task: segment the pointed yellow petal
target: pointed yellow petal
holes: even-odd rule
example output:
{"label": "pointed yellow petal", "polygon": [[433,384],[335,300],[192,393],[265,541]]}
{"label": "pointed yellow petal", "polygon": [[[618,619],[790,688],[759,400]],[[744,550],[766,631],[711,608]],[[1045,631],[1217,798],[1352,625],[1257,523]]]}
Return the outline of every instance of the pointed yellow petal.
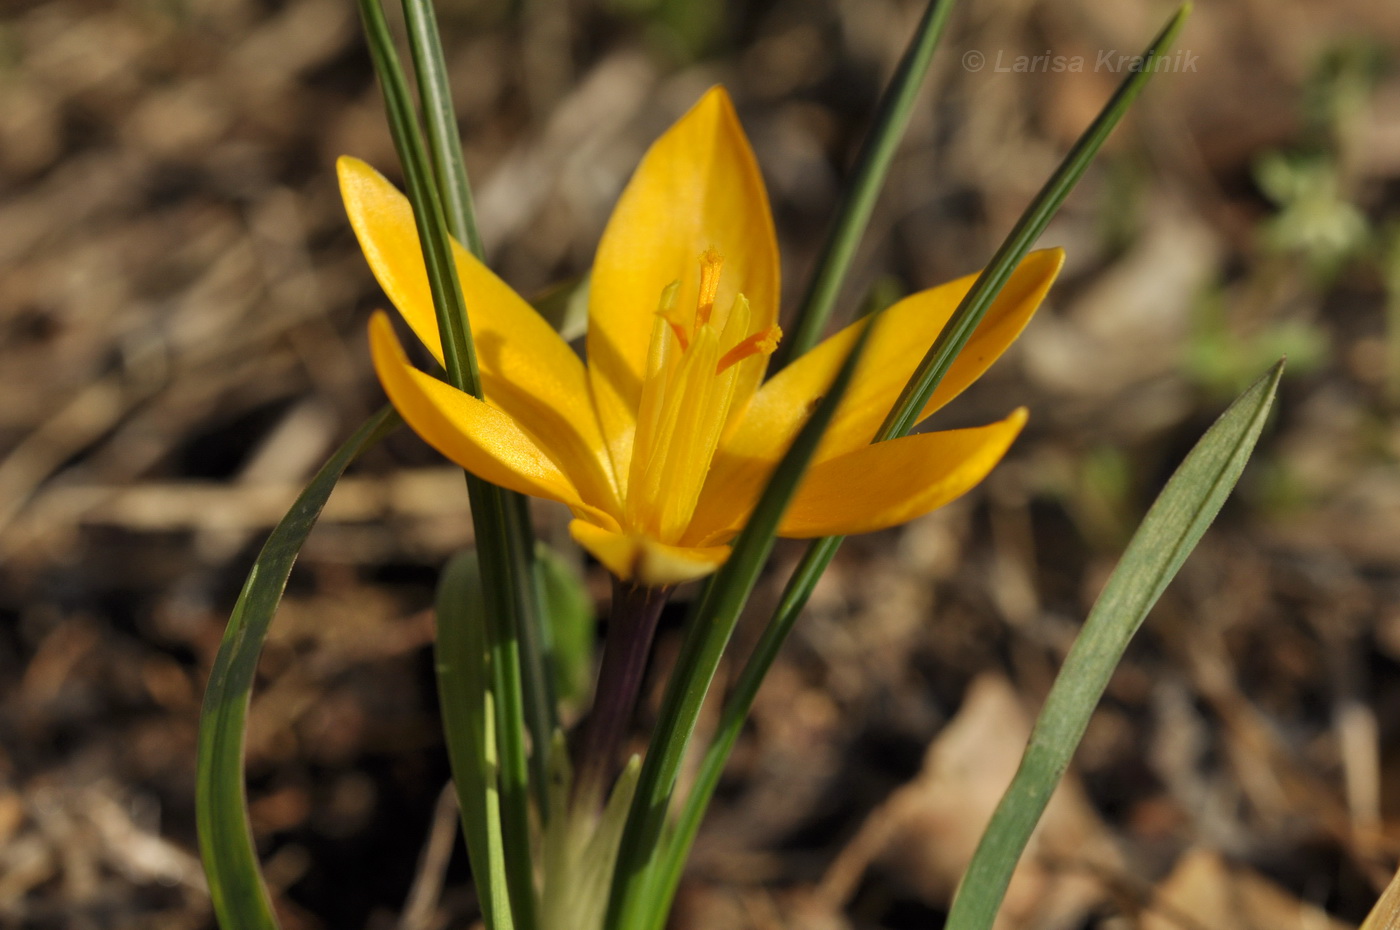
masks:
{"label": "pointed yellow petal", "polygon": [[[677,309],[689,319],[699,301],[700,255],[712,248],[724,259],[714,308],[726,314],[740,292],[749,299],[753,329],[775,325],[779,290],[778,253],[767,195],[755,159],[726,92],[717,86],[651,146],[619,200],[600,243],[590,283],[590,319],[587,348],[594,401],[619,475],[627,476],[654,312],[664,287],[680,279]],[[763,374],[763,363],[744,364],[733,407],[741,411]]]}
{"label": "pointed yellow petal", "polygon": [[[582,460],[585,451],[594,463],[581,465],[575,480],[589,497],[616,497],[616,485],[589,396],[583,362],[538,313],[471,254],[453,242],[453,250],[475,342],[486,398],[523,424],[527,423],[541,431],[537,438]],[[376,278],[409,325],[440,362],[443,358],[436,318],[411,206],[402,194],[372,167],[356,159],[342,156],[337,164],[343,199],[353,227]]]}
{"label": "pointed yellow petal", "polygon": [[576,487],[556,463],[542,451],[509,415],[412,367],[385,313],[377,312],[370,321],[371,350],[376,371],[389,399],[415,432],[443,455],[483,479],[521,493],[558,501],[600,522],[609,523],[612,519],[597,507],[583,501]]}
{"label": "pointed yellow petal", "polygon": [[571,521],[570,532],[576,542],[592,554],[620,580],[651,586],[671,585],[700,578],[713,573],[729,555],[731,549],[725,545],[706,547],[685,547],[665,545],[644,536],[613,531],[581,519]]}
{"label": "pointed yellow petal", "polygon": [[[863,447],[812,465],[781,525],[778,535],[793,538],[855,534],[896,525],[940,507],[976,485],[1001,458],[1026,421],[1025,409],[1019,409],[1004,421],[980,428],[919,434]],[[754,507],[774,464],[750,461],[725,482],[711,478],[705,489],[693,520],[682,541],[690,545],[711,545],[733,539]]]}
{"label": "pointed yellow petal", "polygon": [[[817,463],[868,444],[907,381],[977,277],[971,275],[906,298],[886,310],[816,456]],[[744,471],[770,467],[782,454],[820,396],[826,391],[865,321],[847,327],[789,365],[759,389],[742,420],[717,453],[711,480],[736,481]],[[920,415],[921,420],[951,400],[985,371],[1019,335],[1047,293],[1063,263],[1062,249],[1032,252],[1020,264]]]}
{"label": "pointed yellow petal", "polygon": [[898,525],[949,503],[979,483],[1004,456],[1026,421],[1026,410],[1021,407],[1004,420],[984,427],[913,435],[868,446],[813,466],[780,525],[779,535],[792,539],[870,532]]}

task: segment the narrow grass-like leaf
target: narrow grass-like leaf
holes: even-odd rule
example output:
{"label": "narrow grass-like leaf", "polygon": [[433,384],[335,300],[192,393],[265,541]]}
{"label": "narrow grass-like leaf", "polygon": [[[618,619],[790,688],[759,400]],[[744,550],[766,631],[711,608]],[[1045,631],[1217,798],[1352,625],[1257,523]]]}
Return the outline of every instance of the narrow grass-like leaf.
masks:
{"label": "narrow grass-like leaf", "polygon": [[[536,899],[530,849],[529,783],[520,648],[523,600],[535,580],[523,575],[519,555],[523,542],[511,529],[518,508],[505,498],[500,489],[467,473],[466,478],[486,595],[498,748],[505,856],[512,908],[516,923],[526,930],[536,927]],[[358,0],[371,56],[383,92],[391,134],[403,168],[408,198],[412,203],[441,336],[446,373],[452,386],[482,398],[480,377],[465,306],[452,255],[446,219],[414,115],[412,101],[379,0]]]}
{"label": "narrow grass-like leaf", "polygon": [[477,228],[472,195],[458,132],[446,64],[433,6],[431,0],[403,0],[410,50],[418,83],[421,108],[427,132],[429,155],[443,205],[448,231],[478,258],[484,259],[484,248]]}
{"label": "narrow grass-like leaf", "polygon": [[379,0],[358,0],[372,62],[381,85],[390,132],[404,172],[407,196],[412,205],[443,346],[445,372],[451,385],[478,398],[482,396],[480,376],[465,306],[452,255],[443,206],[436,189],[406,81],[394,47],[392,35]]}
{"label": "narrow grass-like leaf", "polygon": [[1094,156],[1142,90],[1175,40],[1190,12],[1191,4],[1182,5],[1141,57],[1141,66],[1129,74],[1094,121],[1081,136],[1013,228],[940,333],[879,430],[875,442],[906,435],[913,428],[923,408],[1009,278],[1081,178]]}
{"label": "narrow grass-like leaf", "polygon": [[779,524],[853,375],[857,363],[875,326],[867,327],[852,348],[832,384],[775,469],[728,558],[690,610],[684,641],[665,693],[623,835],[605,926],[613,930],[639,930],[650,927],[660,914],[659,886],[653,880],[661,837],[679,769],[705,697],[740,614],[773,547]]}
{"label": "narrow grass-like leaf", "polygon": [[[916,417],[1017,266],[1080,177],[1095,154],[1154,70],[1151,64],[1162,57],[1189,14],[1190,5],[1183,6],[1151,44],[1142,69],[1129,75],[1023,214],[952,317],[907,385],[876,437],[876,442],[908,434]],[[811,543],[789,581],[778,606],[755,649],[739,675],[722,714],[713,743],[708,748],[690,795],[686,798],[673,833],[668,838],[656,879],[667,902],[674,894],[693,840],[763,680],[817,583],[844,539],[830,536]]]}
{"label": "narrow grass-like leaf", "polygon": [[[477,226],[472,196],[456,122],[445,58],[431,0],[403,0],[410,50],[418,81],[420,105],[426,129],[427,149],[448,232],[480,259],[486,258]],[[558,722],[539,609],[540,585],[533,562],[534,543],[526,497],[502,488],[492,492],[502,499],[503,529],[508,541],[512,569],[509,578],[518,582],[519,588],[513,594],[518,625],[523,684],[524,712],[535,750],[531,757],[537,801],[542,815],[547,815],[548,749]]]}
{"label": "narrow grass-like leaf", "polygon": [[651,930],[661,930],[684,871],[684,867],[705,813],[722,776],[729,757],[742,732],[752,706],[765,677],[821,576],[845,537],[824,537],[811,544],[785,587],[777,608],[726,699],[712,742],[707,748],[691,789],[683,801],[674,827],[665,838],[653,880],[657,917]]}
{"label": "narrow grass-like leaf", "polygon": [[946,924],[948,930],[985,930],[992,926],[1018,860],[1081,739],[1096,706],[1130,640],[1214,518],[1237,481],[1259,437],[1284,368],[1281,360],[1233,403],[1200,440],[1172,476],[1138,528],[1070,650],[1039,715],[1020,766],[993,815],[961,883]]}
{"label": "narrow grass-like leaf", "polygon": [[[478,230],[451,94],[444,54],[431,0],[402,0],[426,133],[428,154],[448,233],[466,246],[479,259],[484,260],[484,249]],[[536,798],[542,815],[548,815],[548,770],[547,751],[558,722],[550,672],[547,668],[539,610],[539,583],[533,563],[534,541],[526,497],[515,492],[498,488],[487,493],[498,495],[510,570],[505,579],[518,586],[511,594],[517,624],[522,677],[523,710],[535,749],[531,759]]]}
{"label": "narrow grass-like leaf", "polygon": [[882,99],[809,284],[795,314],[793,327],[780,344],[772,363],[774,371],[814,347],[830,317],[889,170],[890,165],[907,128],[920,89],[955,0],[930,0]]}
{"label": "narrow grass-like leaf", "polygon": [[440,704],[463,829],[485,923],[492,930],[513,930],[514,924],[505,869],[496,748],[494,707],[486,630],[488,623],[486,601],[476,552],[466,551],[451,559],[440,577],[436,606],[435,660]]}
{"label": "narrow grass-like leaf", "polygon": [[359,428],[320,469],[270,535],[252,567],[233,610],[207,686],[200,722],[197,759],[196,808],[200,848],[215,913],[222,930],[272,930],[278,926],[260,872],[246,809],[244,745],[247,710],[261,650],[295,560],[339,478],[352,461],[402,423],[391,407],[385,407]]}

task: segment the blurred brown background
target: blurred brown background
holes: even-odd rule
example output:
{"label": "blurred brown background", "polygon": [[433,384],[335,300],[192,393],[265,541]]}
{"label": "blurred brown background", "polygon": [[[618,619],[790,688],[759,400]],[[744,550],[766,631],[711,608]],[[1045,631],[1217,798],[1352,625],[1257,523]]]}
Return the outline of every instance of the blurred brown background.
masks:
{"label": "blurred brown background", "polygon": [[[1161,481],[1231,396],[1283,352],[1291,356],[1276,415],[1237,494],[1130,650],[1010,898],[1004,928],[1314,928],[1357,924],[1400,853],[1400,419],[1400,5],[1369,0],[1200,3],[1181,41],[1180,69],[1159,75],[1042,241],[1069,249],[1068,270],[1026,337],[940,424],[985,422],[1024,402],[1032,426],[986,486],[938,515],[846,544],[767,687],[701,840],[675,918],[682,929],[938,927],[952,887],[1079,620]],[[338,204],[332,161],[345,152],[397,171],[350,0],[8,0],[0,9],[0,837],[0,927],[201,929],[212,924],[193,845],[193,758],[198,700],[229,609],[258,544],[316,465],[382,400],[366,363],[364,320],[381,303]],[[872,108],[921,9],[907,0],[781,0],[720,4],[663,0],[440,0],[482,230],[495,267],[526,295],[585,270],[611,203],[646,144],[714,81],[731,87],[775,201],[790,303],[796,297]],[[253,818],[286,928],[469,927],[475,911],[461,853],[405,914],[422,847],[447,773],[432,687],[429,602],[437,567],[470,537],[460,476],[405,432],[372,453],[342,484],[304,553],[270,643],[252,714],[249,763]],[[1172,11],[1157,1],[968,0],[957,12],[847,292],[842,314],[978,268],[1122,74],[1099,57],[1135,54]],[[1083,71],[1012,71],[1017,55],[1083,56]],[[799,549],[782,548],[755,604],[768,606]],[[562,514],[540,508],[541,528],[557,536]]]}

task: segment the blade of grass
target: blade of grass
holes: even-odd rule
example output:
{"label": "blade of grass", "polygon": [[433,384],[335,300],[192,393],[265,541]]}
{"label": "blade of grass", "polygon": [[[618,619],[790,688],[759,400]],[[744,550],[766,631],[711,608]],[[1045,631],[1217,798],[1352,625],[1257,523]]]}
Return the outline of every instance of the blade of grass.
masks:
{"label": "blade of grass", "polygon": [[1020,766],[993,815],[956,894],[945,926],[950,930],[984,930],[991,927],[1021,854],[1081,739],[1095,707],[1130,640],[1214,518],[1237,481],[1259,437],[1285,366],[1281,360],[1233,403],[1200,440],[1172,476],[1138,528],[1066,657],[1036,722]]}
{"label": "blade of grass", "polygon": [[[1144,68],[1129,75],[1025,211],[946,325],[896,402],[874,441],[881,441],[906,435],[951,365],[1016,268],[1084,172],[1091,160],[1154,71],[1151,64],[1165,54],[1190,12],[1189,3],[1179,9],[1144,54]],[[676,888],[696,833],[763,680],[817,583],[843,541],[840,536],[814,540],[797,566],[762,637],[736,681],[717,730],[667,844],[657,876],[668,902]]]}
{"label": "blade of grass", "polygon": [[451,764],[460,801],[460,816],[485,924],[490,930],[513,930],[514,924],[505,869],[495,733],[494,705],[486,637],[487,609],[478,560],[474,552],[462,552],[448,563],[440,578],[436,608],[435,660],[441,709]]}
{"label": "blade of grass", "polygon": [[[529,783],[520,652],[520,593],[534,582],[521,574],[521,566],[515,555],[520,542],[508,533],[511,507],[497,488],[467,473],[466,479],[486,596],[496,718],[506,868],[514,917],[525,930],[535,928],[537,907],[530,850]],[[371,57],[383,91],[390,130],[403,168],[408,196],[412,203],[443,346],[444,364],[450,384],[480,399],[482,390],[467,313],[452,255],[443,207],[436,191],[408,89],[379,0],[358,0]]]}
{"label": "blade of grass", "polygon": [[262,647],[296,559],[339,478],[351,462],[402,423],[392,408],[386,406],[361,426],[324,464],[271,534],[254,563],[234,607],[207,685],[200,721],[197,758],[196,807],[200,849],[215,914],[223,930],[274,930],[278,925],[260,873],[248,817],[244,770],[244,737],[249,700]]}
{"label": "blade of grass", "polygon": [[677,665],[668,683],[624,831],[613,880],[605,926],[611,930],[638,930],[649,926],[657,914],[656,886],[651,878],[677,775],[707,691],[737,620],[772,549],[781,520],[850,381],[874,326],[866,328],[848,355],[831,386],[775,469],[746,525],[733,544],[732,553],[692,607]]}
{"label": "blade of grass", "polygon": [[[445,58],[431,0],[403,0],[410,49],[419,88],[420,109],[424,117],[429,159],[449,234],[462,243],[479,259],[484,260],[484,248],[477,228],[472,196],[456,122]],[[530,757],[536,802],[543,818],[548,818],[548,750],[559,721],[544,645],[545,638],[539,608],[542,583],[534,564],[534,541],[526,497],[504,488],[492,492],[499,496],[512,571],[509,576],[518,586],[514,593],[523,684],[524,712],[534,750]]]}
{"label": "blade of grass", "polygon": [[810,349],[818,341],[830,317],[889,170],[890,165],[907,128],[919,92],[955,0],[930,0],[885,92],[856,163],[851,181],[845,192],[807,288],[794,317],[794,326],[778,347],[771,365],[774,372]]}

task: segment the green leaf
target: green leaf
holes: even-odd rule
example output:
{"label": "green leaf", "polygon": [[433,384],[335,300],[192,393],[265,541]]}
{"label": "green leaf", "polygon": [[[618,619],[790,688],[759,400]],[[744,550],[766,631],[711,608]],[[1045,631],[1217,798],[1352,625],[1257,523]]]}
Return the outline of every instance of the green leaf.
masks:
{"label": "green leaf", "polygon": [[458,797],[464,835],[486,926],[494,930],[512,930],[514,923],[505,868],[495,732],[495,714],[486,630],[488,625],[486,598],[476,552],[467,550],[454,557],[442,571],[436,601],[437,623],[435,651],[439,698],[455,787]]}
{"label": "green leaf", "polygon": [[1021,853],[1081,739],[1095,707],[1130,640],[1214,518],[1235,485],[1259,437],[1283,372],[1282,360],[1235,401],[1199,441],[1168,482],[1133,537],[1070,650],[1035,725],[1019,769],[993,815],[959,888],[946,924],[948,930],[984,930],[991,927]]}
{"label": "green leaf", "polygon": [[1155,63],[1168,52],[1191,10],[1189,3],[1182,6],[1144,52],[1142,68],[1131,72],[1093,122],[1081,136],[1013,228],[949,320],[903,390],[895,406],[877,434],[876,442],[905,435],[916,425],[919,414],[1009,278],[1071,192],[1098,151],[1155,72]]}
{"label": "green leaf", "polygon": [[659,859],[658,846],[680,766],[707,692],[741,612],[772,549],[781,518],[797,490],[824,433],[848,387],[875,324],[864,329],[826,393],[776,467],[729,556],[690,610],[685,638],[669,682],[647,752],[621,844],[605,926],[614,930],[647,928],[665,916],[654,875]]}
{"label": "green leaf", "polygon": [[484,260],[484,249],[477,227],[472,195],[458,132],[445,59],[431,0],[402,0],[408,32],[410,52],[418,80],[421,107],[427,129],[428,153],[443,204],[448,231],[478,258]]}
{"label": "green leaf", "polygon": [[718,786],[728,759],[743,730],[751,708],[764,679],[822,574],[845,537],[825,537],[817,540],[811,545],[786,585],[775,612],[746,663],[725,703],[712,743],[707,747],[689,794],[685,798],[673,830],[666,836],[654,876],[655,888],[653,893],[659,917],[653,928],[660,930],[680,882],[688,856],[710,801]]}
{"label": "green leaf", "polygon": [[451,385],[478,398],[482,396],[479,371],[464,302],[451,251],[444,209],[436,189],[405,77],[379,0],[358,0],[371,58],[383,92],[390,131],[403,169],[407,195],[412,204],[443,346],[445,372]]}
{"label": "green leaf", "polygon": [[294,563],[339,478],[352,461],[402,423],[392,408],[385,407],[362,425],[324,464],[271,534],[254,563],[234,608],[208,682],[200,722],[197,759],[196,808],[200,848],[215,913],[222,930],[269,930],[278,926],[259,868],[247,814],[243,756],[247,710],[261,650]]}
{"label": "green leaf", "polygon": [[[558,723],[554,694],[544,646],[545,635],[539,609],[540,583],[533,564],[534,543],[527,498],[513,491],[483,486],[484,495],[500,497],[499,505],[487,508],[502,515],[500,530],[508,554],[503,581],[514,588],[501,594],[515,622],[521,669],[523,714],[537,751],[530,757],[541,815],[547,815],[547,749]],[[484,260],[484,248],[477,227],[472,196],[456,122],[447,69],[431,0],[402,0],[426,130],[428,154],[448,233],[464,244],[479,259]],[[410,149],[412,140],[404,140]]]}
{"label": "green leaf", "polygon": [[892,79],[881,100],[873,124],[857,160],[856,167],[803,298],[794,317],[794,325],[779,346],[771,365],[774,371],[812,348],[818,341],[830,317],[889,170],[890,164],[907,128],[921,86],[953,6],[953,0],[930,0]]}
{"label": "green leaf", "polygon": [[[528,930],[535,926],[536,899],[530,849],[530,814],[525,687],[521,669],[522,638],[531,632],[526,613],[536,584],[527,562],[523,505],[498,488],[467,473],[466,478],[486,594],[498,744],[506,862],[515,921]],[[451,250],[444,209],[435,186],[405,78],[379,0],[358,0],[370,53],[383,92],[391,134],[403,168],[408,198],[412,202],[442,342],[445,368],[450,384],[478,398],[482,397],[480,376],[466,309]],[[545,786],[536,779],[542,814],[547,812]],[[542,756],[548,744],[543,741],[536,744]]]}

